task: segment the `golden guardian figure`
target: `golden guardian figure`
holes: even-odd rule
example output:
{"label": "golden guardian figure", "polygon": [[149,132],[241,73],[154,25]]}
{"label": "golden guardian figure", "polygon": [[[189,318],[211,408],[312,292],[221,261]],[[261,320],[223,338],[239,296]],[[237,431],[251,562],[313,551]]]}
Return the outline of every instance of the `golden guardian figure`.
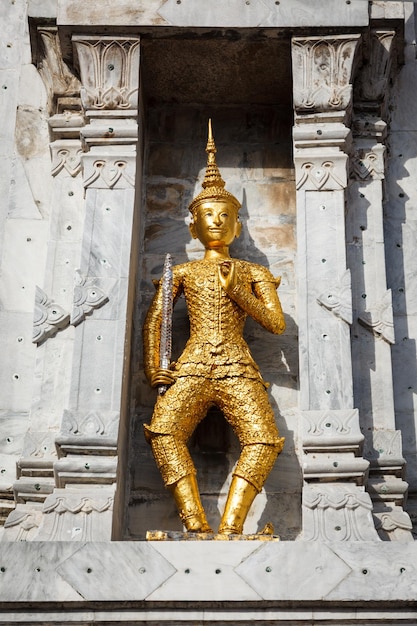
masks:
{"label": "golden guardian figure", "polygon": [[144,359],[146,376],[153,387],[163,386],[166,391],[158,396],[150,424],[144,426],[146,439],[151,445],[154,457],[165,484],[172,492],[183,524],[188,532],[211,533],[200,498],[196,477],[196,470],[187,447],[188,440],[211,406],[216,405],[222,412],[239,439],[241,454],[234,470],[226,504],[219,528],[218,534],[242,534],[244,521],[255,497],[260,491],[284,443],[284,438],[280,438],[266,390],[266,385],[243,337],[244,320],[249,315],[271,333],[280,334],[286,327],[277,291],[279,283],[265,267],[230,257],[229,246],[242,230],[238,215],[241,204],[226,189],[215,160],[216,151],[210,124],[207,148],[207,167],[202,191],[191,203],[189,209],[192,215],[191,234],[205,246],[205,258],[172,267],[172,293],[173,303],[183,293],[186,300],[190,323],[190,337],[179,359],[168,367],[161,367],[160,352],[163,294],[161,282],[148,312],[144,327]]}

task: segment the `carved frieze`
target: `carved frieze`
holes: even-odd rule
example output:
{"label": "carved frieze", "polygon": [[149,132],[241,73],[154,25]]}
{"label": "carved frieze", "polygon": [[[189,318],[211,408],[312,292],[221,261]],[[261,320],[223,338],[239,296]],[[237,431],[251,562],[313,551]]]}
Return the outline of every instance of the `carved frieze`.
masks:
{"label": "carved frieze", "polygon": [[94,487],[87,493],[81,490],[68,488],[64,489],[56,489],[45,501],[43,508],[43,517],[36,540],[59,541],[92,541],[109,540],[111,535],[111,526],[114,491],[112,487]]}
{"label": "carved frieze", "polygon": [[82,82],[81,97],[84,110],[137,110],[138,106],[139,56],[139,39],[135,37],[120,37],[105,36],[97,37],[77,35],[73,37],[73,41],[77,55]]}
{"label": "carved frieze", "polygon": [[327,309],[348,324],[352,324],[352,311],[351,288],[351,278],[350,271],[346,270],[341,279],[332,285],[317,298],[317,301],[319,305]]}
{"label": "carved frieze", "polygon": [[341,111],[347,109],[351,103],[352,93],[352,76],[355,53],[360,37],[359,34],[319,37],[293,37],[292,43],[293,83],[294,106],[297,113],[319,111],[337,110]]}
{"label": "carved frieze", "polygon": [[75,274],[75,282],[73,300],[73,309],[71,314],[70,323],[75,326],[76,326],[84,320],[86,316],[90,314],[96,309],[100,308],[109,301],[108,296],[95,284],[96,280],[82,276],[80,271],[78,269]]}
{"label": "carved frieze", "polygon": [[361,314],[358,319],[360,323],[377,337],[382,339],[391,344],[395,344],[395,337],[393,317],[391,290],[389,288],[385,293],[379,303],[372,309]]}
{"label": "carved frieze", "polygon": [[35,301],[33,324],[33,333],[32,342],[40,345],[47,339],[56,335],[58,331],[68,326],[70,319],[70,315],[59,305],[50,300],[46,293],[40,287],[36,286]]}
{"label": "carved frieze", "polygon": [[368,494],[364,491],[347,483],[342,484],[326,484],[308,485],[303,488],[303,538],[307,541],[360,541],[379,540],[374,527],[371,514],[372,504]]}

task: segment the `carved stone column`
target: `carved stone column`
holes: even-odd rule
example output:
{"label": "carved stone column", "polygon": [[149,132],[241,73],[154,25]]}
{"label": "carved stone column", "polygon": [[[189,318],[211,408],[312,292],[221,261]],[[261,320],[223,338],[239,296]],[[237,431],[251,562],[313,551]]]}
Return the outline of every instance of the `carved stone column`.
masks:
{"label": "carved stone column", "polygon": [[82,151],[81,160],[85,201],[80,210],[84,212],[81,252],[75,283],[70,323],[74,326],[74,346],[68,405],[63,414],[60,432],[55,441],[59,458],[54,462],[55,490],[44,502],[43,520],[36,539],[69,540],[105,540],[111,538],[113,515],[112,511],[118,464],[118,438],[121,409],[124,404],[123,387],[130,356],[129,323],[133,298],[128,296],[136,273],[130,273],[131,245],[134,238],[134,222],[139,72],[139,39],[135,37],[97,37],[80,35],[72,38],[81,78],[81,99],[87,124],[81,130]]}
{"label": "carved stone column", "polygon": [[358,411],[354,408],[350,334],[352,320],[351,279],[346,263],[345,198],[348,179],[348,162],[351,143],[350,124],[355,53],[359,42],[360,35],[338,35],[323,37],[297,37],[292,39],[292,50],[295,118],[294,133],[294,158],[296,170],[297,204],[300,379],[300,407],[303,418],[303,466],[305,483],[303,489],[303,530],[305,539],[340,540],[370,540],[377,539],[371,516],[372,503],[363,487],[369,463],[361,457],[362,435],[359,428]]}
{"label": "carved stone column", "polygon": [[403,479],[405,462],[402,453],[401,432],[395,429],[395,424],[391,356],[391,345],[395,343],[391,291],[387,289],[383,224],[383,184],[385,169],[385,140],[387,131],[385,106],[392,62],[395,55],[395,31],[372,30],[364,50],[365,62],[355,84],[353,133],[354,145],[346,216],[348,263],[351,270],[354,316],[352,328],[352,345],[354,392],[356,405],[360,412],[361,426],[365,436],[365,456],[370,462],[370,475],[367,488],[371,495],[378,532],[383,539],[412,539],[410,518],[402,509],[408,486]]}
{"label": "carved stone column", "polygon": [[37,345],[34,366],[34,386],[30,410],[29,426],[25,437],[22,455],[17,464],[17,479],[13,486],[16,508],[7,519],[5,526],[5,539],[32,539],[36,537],[38,526],[42,518],[42,506],[46,497],[52,493],[55,485],[53,467],[57,458],[55,438],[59,432],[63,409],[67,407],[73,344],[73,333],[69,323],[72,301],[74,267],[79,266],[83,211],[83,191],[81,169],[81,151],[80,129],[84,124],[84,117],[81,110],[80,82],[63,61],[57,29],[51,26],[40,26],[37,30],[35,61],[46,88],[48,120],[51,140],[51,180],[44,183],[51,188],[48,243],[44,276],[39,278],[34,305],[32,342]]}

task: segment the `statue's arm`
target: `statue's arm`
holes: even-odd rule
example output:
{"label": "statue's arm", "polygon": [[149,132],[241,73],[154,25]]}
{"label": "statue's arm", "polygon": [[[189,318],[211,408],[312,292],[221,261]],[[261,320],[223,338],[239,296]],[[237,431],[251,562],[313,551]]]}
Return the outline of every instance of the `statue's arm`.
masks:
{"label": "statue's arm", "polygon": [[[174,378],[171,372],[160,367],[160,346],[161,332],[162,310],[162,280],[160,280],[158,287],[146,316],[143,330],[144,350],[144,368],[145,374],[150,384],[154,387],[158,385],[168,384],[172,384]],[[178,274],[174,270],[173,285],[173,295],[174,305],[181,292],[182,286]]]}
{"label": "statue's arm", "polygon": [[252,290],[248,289],[246,282],[237,273],[233,263],[226,262],[220,276],[221,282],[230,297],[249,315],[266,329],[275,334],[280,334],[284,332],[285,328],[285,321],[279,298],[276,291],[281,279],[275,279],[267,269],[257,265],[251,283]]}

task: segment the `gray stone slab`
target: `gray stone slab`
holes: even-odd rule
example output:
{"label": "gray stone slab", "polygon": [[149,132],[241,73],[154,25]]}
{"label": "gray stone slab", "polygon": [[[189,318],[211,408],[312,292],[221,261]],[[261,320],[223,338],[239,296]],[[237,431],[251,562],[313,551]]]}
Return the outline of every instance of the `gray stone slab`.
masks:
{"label": "gray stone slab", "polygon": [[59,574],[66,581],[87,600],[115,601],[126,600],[142,600],[150,596],[154,590],[161,586],[175,573],[176,569],[163,554],[155,549],[148,543],[139,543],[110,542],[106,544],[94,543],[84,544],[81,549],[61,563],[57,569]]}
{"label": "gray stone slab", "polygon": [[243,542],[158,542],[152,542],[156,550],[175,566],[176,570],[175,574],[158,589],[149,595],[147,599],[151,601],[162,601],[174,597],[178,600],[197,601],[213,599],[226,600],[232,591],[235,600],[240,601],[260,600],[260,595],[235,572],[235,568],[250,554],[254,552],[260,543],[255,541]]}

